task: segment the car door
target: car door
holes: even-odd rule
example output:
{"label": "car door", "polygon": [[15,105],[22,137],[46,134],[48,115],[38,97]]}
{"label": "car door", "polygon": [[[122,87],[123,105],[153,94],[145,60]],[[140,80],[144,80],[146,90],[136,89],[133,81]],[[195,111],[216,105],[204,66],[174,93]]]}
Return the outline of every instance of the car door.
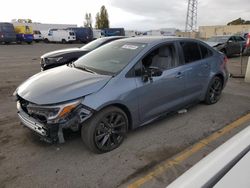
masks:
{"label": "car door", "polygon": [[[208,55],[208,49],[203,45],[195,41],[183,41],[185,42],[180,42],[180,47],[183,53],[182,59],[184,66],[185,77],[186,81],[185,88],[186,88],[185,93],[185,103],[187,104],[191,102],[198,101],[200,98],[202,94],[204,87],[208,81],[211,67],[210,66],[209,59],[206,59]],[[204,54],[204,57],[202,57],[202,54]]]}
{"label": "car door", "polygon": [[240,36],[235,36],[235,39],[238,45],[237,53],[240,54],[242,51],[243,53],[245,43],[246,43],[245,39]]}
{"label": "car door", "polygon": [[166,43],[159,46],[148,53],[137,65],[137,70],[147,70],[148,67],[156,67],[162,70],[162,75],[157,77],[152,77],[147,81],[143,81],[142,76],[135,77],[136,80],[138,97],[139,111],[141,121],[144,122],[148,121],[156,117],[162,113],[176,109],[183,103],[183,100],[185,88],[185,78],[183,74],[183,69],[179,62],[178,50],[175,43]]}
{"label": "car door", "polygon": [[226,48],[227,54],[231,55],[239,53],[240,45],[236,40],[234,36],[232,36],[232,38],[231,36],[227,42],[227,46]]}

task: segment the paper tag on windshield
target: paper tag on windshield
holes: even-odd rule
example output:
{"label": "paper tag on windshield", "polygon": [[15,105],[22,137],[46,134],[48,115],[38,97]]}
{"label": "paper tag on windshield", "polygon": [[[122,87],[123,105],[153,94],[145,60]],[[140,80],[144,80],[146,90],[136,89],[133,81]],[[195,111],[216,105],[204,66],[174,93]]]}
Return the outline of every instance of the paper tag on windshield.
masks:
{"label": "paper tag on windshield", "polygon": [[125,49],[136,50],[138,47],[139,46],[131,45],[123,45],[122,48]]}

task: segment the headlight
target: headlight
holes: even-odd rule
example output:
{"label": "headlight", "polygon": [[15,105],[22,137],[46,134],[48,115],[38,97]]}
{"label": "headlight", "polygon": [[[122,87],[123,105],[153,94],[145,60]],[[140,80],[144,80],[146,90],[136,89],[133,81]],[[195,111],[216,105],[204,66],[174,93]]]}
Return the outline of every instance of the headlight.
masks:
{"label": "headlight", "polygon": [[54,57],[56,58],[52,57],[54,58],[42,58],[41,63],[42,64],[48,64],[46,65],[51,64],[52,64],[56,62],[58,62],[64,58],[62,57]]}
{"label": "headlight", "polygon": [[77,100],[72,102],[66,103],[60,105],[42,106],[40,106],[32,104],[29,104],[27,107],[28,113],[31,114],[40,115],[46,117],[47,120],[51,120],[60,119],[65,117],[81,103],[81,100]]}

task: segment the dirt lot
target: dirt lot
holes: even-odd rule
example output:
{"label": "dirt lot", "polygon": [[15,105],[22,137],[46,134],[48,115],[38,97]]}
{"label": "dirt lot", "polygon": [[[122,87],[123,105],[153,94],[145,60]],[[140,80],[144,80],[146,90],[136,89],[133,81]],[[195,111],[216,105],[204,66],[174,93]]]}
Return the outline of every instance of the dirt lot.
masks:
{"label": "dirt lot", "polygon": [[[40,44],[32,45],[0,45],[0,52],[0,143],[0,187],[117,187],[122,186],[128,181],[146,171],[163,160],[177,153],[192,144],[226,125],[246,113],[250,111],[250,84],[244,83],[242,79],[230,79],[221,99],[217,104],[209,106],[203,104],[199,104],[189,109],[187,113],[183,114],[175,114],[136,130],[129,133],[124,143],[117,149],[106,154],[98,155],[89,152],[83,144],[80,137],[80,133],[67,133],[66,139],[66,143],[62,145],[51,145],[43,143],[28,130],[21,126],[17,117],[16,112],[15,102],[12,98],[12,94],[17,86],[30,76],[40,71],[39,58],[43,53],[56,49],[73,47],[81,45]],[[239,70],[239,57],[230,59],[229,69],[237,74]],[[172,180],[177,176],[172,173]],[[243,64],[247,64],[245,58]]]}

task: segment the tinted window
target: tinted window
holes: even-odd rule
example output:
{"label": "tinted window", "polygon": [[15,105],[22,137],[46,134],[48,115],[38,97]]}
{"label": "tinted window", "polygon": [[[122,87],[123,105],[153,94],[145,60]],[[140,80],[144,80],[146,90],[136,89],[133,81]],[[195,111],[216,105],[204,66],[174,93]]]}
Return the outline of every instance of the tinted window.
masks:
{"label": "tinted window", "polygon": [[13,28],[13,26],[9,24],[3,24],[0,28],[1,30],[6,32],[10,32],[14,31]]}
{"label": "tinted window", "polygon": [[152,66],[153,67],[157,67],[161,69],[161,70],[165,70],[173,68],[177,66],[175,59],[175,50],[174,45],[168,44],[169,45],[162,46],[150,52],[147,56],[142,59],[142,63],[145,68]]}
{"label": "tinted window", "polygon": [[245,39],[243,39],[243,38],[239,36],[235,36],[236,41],[239,41],[237,42],[241,41],[245,41]]}
{"label": "tinted window", "polygon": [[195,42],[181,42],[180,44],[182,48],[183,52],[184,59],[185,63],[190,63],[201,59],[199,48],[197,43]]}
{"label": "tinted window", "polygon": [[146,45],[146,44],[141,43],[137,43],[122,41],[115,41],[111,43],[110,43],[95,50],[82,57],[74,63],[76,67],[82,68],[82,69],[86,68],[98,73],[101,74],[113,75],[121,71]]}
{"label": "tinted window", "polygon": [[208,49],[208,48],[201,44],[199,44],[201,52],[201,54],[203,59],[208,57],[212,56],[212,54],[211,50]]}

